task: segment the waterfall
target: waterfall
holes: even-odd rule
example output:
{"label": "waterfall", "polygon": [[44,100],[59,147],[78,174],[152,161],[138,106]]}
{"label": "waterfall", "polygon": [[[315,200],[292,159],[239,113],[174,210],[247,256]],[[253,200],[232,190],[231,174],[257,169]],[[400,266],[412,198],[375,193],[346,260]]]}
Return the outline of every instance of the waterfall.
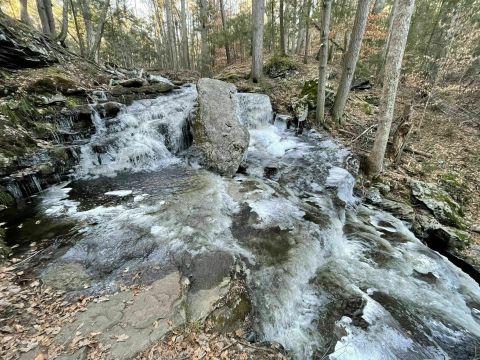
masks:
{"label": "waterfall", "polygon": [[447,260],[422,244],[401,221],[375,207],[363,204],[354,196],[355,174],[350,171],[352,155],[348,149],[334,141],[329,135],[310,130],[298,135],[286,128],[286,116],[274,117],[268,96],[256,94],[237,94],[237,114],[250,133],[245,173],[227,179],[202,169],[192,169],[182,161],[181,152],[190,145],[189,124],[196,105],[196,88],[187,86],[155,99],[136,101],[107,125],[100,117],[94,117],[96,132],[89,143],[81,147],[77,176],[86,178],[66,188],[56,187],[49,190],[42,203],[45,214],[52,217],[67,217],[79,222],[73,246],[50,266],[71,262],[82,265],[92,277],[90,291],[117,291],[127,268],[133,274],[146,274],[146,284],[158,275],[153,269],[169,269],[186,259],[202,254],[224,253],[244,265],[254,309],[254,328],[260,340],[277,341],[286,347],[294,359],[379,359],[472,358],[480,344],[480,290],[475,282]]}
{"label": "waterfall", "polygon": [[79,176],[96,176],[100,175],[111,176],[123,171],[134,171],[151,170],[179,161],[174,155],[188,147],[188,122],[195,107],[196,91],[195,86],[188,86],[156,98],[136,101],[110,122],[108,127],[96,111],[92,118],[96,131],[90,142],[81,148],[80,161],[76,171]]}

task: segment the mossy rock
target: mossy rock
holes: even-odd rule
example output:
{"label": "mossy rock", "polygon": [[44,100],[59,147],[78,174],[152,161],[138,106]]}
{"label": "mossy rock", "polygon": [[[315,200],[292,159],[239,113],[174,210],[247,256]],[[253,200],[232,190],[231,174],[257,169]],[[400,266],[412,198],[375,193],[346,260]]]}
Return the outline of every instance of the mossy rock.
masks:
{"label": "mossy rock", "polygon": [[248,294],[243,284],[241,285],[236,285],[232,286],[222,304],[209,314],[208,319],[213,325],[213,329],[224,333],[233,332],[238,329],[242,328],[247,318],[252,310],[252,305]]}
{"label": "mossy rock", "polygon": [[[317,99],[318,85],[318,79],[311,79],[306,81],[305,81],[300,94],[300,98],[307,96],[308,101],[311,108],[316,108]],[[325,105],[329,108],[333,106],[335,98],[335,94],[332,88],[326,87],[326,96]]]}
{"label": "mossy rock", "polygon": [[11,253],[11,249],[9,248],[5,242],[5,229],[4,229],[0,227],[0,264],[6,260],[10,254]]}
{"label": "mossy rock", "polygon": [[464,212],[462,206],[458,203],[445,191],[433,184],[411,179],[409,182],[412,192],[413,197],[426,206],[440,223],[463,230],[467,229],[467,226],[463,218],[464,216]]}
{"label": "mossy rock", "polygon": [[46,77],[38,80],[28,86],[26,90],[29,92],[37,94],[54,94],[60,92],[64,94],[68,92],[68,90],[74,89],[76,86],[75,82],[65,78],[57,75],[57,76]]}
{"label": "mossy rock", "polygon": [[5,206],[10,207],[15,205],[15,200],[11,194],[4,190],[0,189],[0,205],[4,205]]}
{"label": "mossy rock", "polygon": [[277,55],[270,58],[270,59],[264,67],[264,71],[268,76],[272,78],[285,77],[289,75],[289,73],[297,69],[297,65],[295,61],[292,57],[284,56],[279,56]]}

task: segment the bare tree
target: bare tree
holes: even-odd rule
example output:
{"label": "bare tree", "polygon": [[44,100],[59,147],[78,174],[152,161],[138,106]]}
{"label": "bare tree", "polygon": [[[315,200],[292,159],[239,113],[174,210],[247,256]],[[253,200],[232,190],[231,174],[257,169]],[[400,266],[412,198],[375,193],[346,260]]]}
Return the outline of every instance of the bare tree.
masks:
{"label": "bare tree", "polygon": [[185,0],[181,0],[181,27],[182,41],[181,39],[182,47],[182,55],[184,67],[189,68],[190,68],[190,57],[189,53],[188,36],[188,32],[186,16],[186,4]]}
{"label": "bare tree", "polygon": [[210,71],[210,58],[208,40],[208,0],[198,0],[199,9],[200,15],[200,24],[201,46],[200,63],[201,71],[202,75],[209,75]]}
{"label": "bare tree", "polygon": [[284,0],[280,0],[279,7],[280,5],[279,14],[279,19],[280,25],[279,23],[280,29],[280,52],[281,56],[285,56],[286,54],[285,39],[285,34],[284,13]]}
{"label": "bare tree", "polygon": [[21,16],[21,21],[24,23],[28,25],[32,25],[32,22],[28,12],[28,0],[20,0]]}
{"label": "bare tree", "polygon": [[227,63],[229,66],[232,62],[231,54],[229,45],[228,41],[227,32],[226,17],[224,5],[224,0],[219,0],[221,17],[222,23],[222,29],[224,33],[224,43],[226,55]]}
{"label": "bare tree", "polygon": [[62,17],[62,22],[61,31],[57,38],[57,39],[61,44],[65,46],[65,44],[64,43],[68,34],[68,17],[70,0],[64,0],[63,6]]}
{"label": "bare tree", "polygon": [[386,4],[386,0],[376,0],[373,7],[372,12],[375,16],[376,15],[380,14],[383,10]]}
{"label": "bare tree", "polygon": [[368,18],[369,6],[370,0],[359,0],[358,3],[352,33],[347,52],[344,58],[343,63],[342,75],[337,92],[333,109],[333,116],[334,120],[340,122],[343,115],[351,84],[353,78],[360,52],[362,42]]}
{"label": "bare tree", "polygon": [[325,100],[326,96],[325,92],[326,88],[328,51],[328,43],[330,23],[331,8],[332,0],[322,0],[322,18],[320,28],[321,26],[321,43],[319,53],[319,74],[317,96],[316,119],[318,124],[321,124],[325,122]]}
{"label": "bare tree", "polygon": [[399,0],[394,0],[393,3],[392,8],[390,12],[389,19],[388,32],[387,39],[384,45],[383,44],[382,52],[377,70],[376,79],[379,84],[382,84],[383,82],[384,73],[386,57],[390,42],[392,32],[393,20],[395,16],[395,13]]}
{"label": "bare tree", "polygon": [[252,31],[252,46],[253,50],[252,57],[252,78],[254,82],[258,82],[262,78],[263,72],[263,44],[264,22],[264,17],[265,7],[264,0],[252,0],[252,22],[253,26]]}
{"label": "bare tree", "polygon": [[174,40],[175,32],[174,26],[173,24],[172,13],[171,0],[165,0],[164,3],[166,17],[167,23],[167,47],[166,45],[170,66],[176,70],[178,69],[178,63],[176,55],[175,38]]}
{"label": "bare tree", "polygon": [[55,37],[56,32],[55,27],[55,21],[54,21],[52,5],[51,0],[37,0],[37,8],[39,16],[41,23],[43,33],[51,37]]}
{"label": "bare tree", "polygon": [[383,164],[394,112],[396,94],[401,71],[401,67],[411,21],[415,0],[403,0],[398,2],[393,21],[390,43],[387,54],[385,69],[385,76],[378,118],[378,127],[373,147],[368,160],[368,167],[367,172],[372,175],[380,173],[383,168]]}
{"label": "bare tree", "polygon": [[309,31],[310,25],[310,13],[312,4],[312,0],[307,0],[306,16],[305,33],[305,42],[304,57],[303,61],[306,65],[308,61],[308,55],[309,45],[310,35]]}
{"label": "bare tree", "polygon": [[103,34],[104,25],[107,19],[107,15],[110,4],[110,0],[105,0],[102,7],[100,9],[99,19],[96,30],[94,28],[94,24],[92,18],[91,10],[87,1],[88,0],[80,0],[80,7],[84,23],[86,36],[85,56],[89,59],[98,61],[98,52]]}

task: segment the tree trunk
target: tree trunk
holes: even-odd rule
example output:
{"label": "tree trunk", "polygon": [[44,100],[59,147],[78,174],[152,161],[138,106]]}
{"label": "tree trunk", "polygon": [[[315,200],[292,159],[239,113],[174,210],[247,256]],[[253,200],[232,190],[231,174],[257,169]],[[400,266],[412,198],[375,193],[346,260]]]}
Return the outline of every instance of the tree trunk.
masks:
{"label": "tree trunk", "polygon": [[321,42],[319,54],[319,74],[317,94],[317,101],[316,116],[317,124],[323,124],[325,121],[325,103],[326,93],[325,95],[327,72],[328,48],[328,43],[330,23],[331,8],[332,0],[323,0],[322,3],[321,38]]}
{"label": "tree trunk", "polygon": [[383,10],[385,6],[386,2],[386,0],[376,0],[374,6],[372,10],[372,14],[376,15],[380,14]]}
{"label": "tree trunk", "polygon": [[262,78],[263,72],[263,43],[264,21],[264,15],[265,7],[264,0],[252,0],[252,22],[253,26],[252,31],[252,46],[253,50],[252,57],[252,78],[254,82],[258,82]]}
{"label": "tree trunk", "polygon": [[285,38],[285,34],[284,13],[284,0],[280,0],[279,6],[280,6],[279,10],[280,34],[280,55],[282,56],[286,56]]}
{"label": "tree trunk", "polygon": [[69,6],[70,0],[64,0],[63,6],[62,21],[62,25],[60,34],[59,34],[57,39],[64,47],[65,45],[65,41],[68,34],[68,16]]}
{"label": "tree trunk", "polygon": [[167,50],[169,61],[169,66],[175,70],[177,70],[177,60],[175,57],[174,34],[174,29],[171,11],[171,0],[165,0],[164,3],[166,17],[167,29]]}
{"label": "tree trunk", "polygon": [[312,2],[312,0],[307,0],[306,16],[305,29],[305,42],[304,57],[303,61],[306,65],[308,62],[309,39],[310,33],[309,35],[310,21],[310,14]]}
{"label": "tree trunk", "polygon": [[368,18],[369,6],[370,0],[359,0],[355,17],[352,33],[347,52],[344,57],[343,62],[343,66],[341,78],[335,99],[333,110],[333,116],[334,120],[340,122],[343,115],[351,84],[359,56],[364,33]]}
{"label": "tree trunk", "polygon": [[46,35],[51,37],[53,34],[53,32],[51,28],[51,24],[47,12],[46,2],[43,0],[38,0],[36,1],[37,5],[37,8],[42,28],[42,32]]}
{"label": "tree trunk", "polygon": [[401,157],[409,139],[413,129],[412,114],[413,103],[410,103],[405,106],[403,116],[398,120],[400,120],[398,125],[393,136],[392,144],[390,150],[390,155],[393,161],[395,166],[400,165]]}
{"label": "tree trunk", "polygon": [[386,60],[385,71],[385,76],[378,118],[378,127],[373,147],[368,160],[368,173],[372,175],[379,174],[383,168],[383,162],[387,145],[392,122],[394,111],[396,95],[406,43],[415,2],[415,0],[403,0],[398,2],[393,21],[391,38]]}
{"label": "tree trunk", "polygon": [[392,32],[393,20],[395,16],[395,13],[398,3],[399,0],[394,0],[391,11],[389,16],[389,20],[388,31],[387,39],[382,49],[382,53],[381,58],[380,58],[376,76],[376,80],[378,84],[383,84],[383,83],[385,64],[387,54],[390,43]]}
{"label": "tree trunk", "polygon": [[208,42],[208,15],[207,11],[208,5],[208,0],[198,0],[198,2],[200,13],[200,18],[201,26],[200,30],[201,40],[201,52],[200,56],[201,62],[200,66],[201,74],[205,76],[209,75],[210,71],[210,58]]}
{"label": "tree trunk", "polygon": [[275,0],[271,0],[271,12],[270,29],[271,33],[270,38],[270,51],[274,51],[275,49],[275,26],[274,28],[275,22],[274,14],[275,12]]}
{"label": "tree trunk", "polygon": [[85,45],[83,35],[81,31],[78,19],[77,11],[74,3],[73,0],[69,0],[71,5],[74,22],[76,33],[78,38],[78,42],[81,56],[84,57],[86,56],[85,49]]}
{"label": "tree trunk", "polygon": [[300,54],[302,49],[303,44],[305,37],[305,32],[303,19],[306,15],[306,4],[308,0],[303,0],[300,9],[303,9],[299,12],[302,14],[298,17],[298,22],[297,39],[295,49],[295,53]]}
{"label": "tree trunk", "polygon": [[229,65],[232,63],[232,59],[229,45],[228,40],[227,32],[226,17],[224,6],[224,0],[219,0],[221,17],[222,23],[222,28],[224,35],[224,42],[226,55],[227,65]]}
{"label": "tree trunk", "polygon": [[26,24],[30,26],[32,25],[32,22],[28,12],[28,0],[20,0],[21,14],[21,21]]}
{"label": "tree trunk", "polygon": [[182,42],[181,40],[182,46],[182,53],[183,63],[184,67],[189,68],[190,68],[190,59],[188,41],[188,32],[186,16],[186,5],[185,0],[181,0],[181,26]]}

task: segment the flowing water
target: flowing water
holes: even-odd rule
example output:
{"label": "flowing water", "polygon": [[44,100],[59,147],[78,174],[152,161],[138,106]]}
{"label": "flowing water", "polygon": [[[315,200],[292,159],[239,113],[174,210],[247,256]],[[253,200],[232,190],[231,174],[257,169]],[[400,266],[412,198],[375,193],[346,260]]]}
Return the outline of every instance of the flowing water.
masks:
{"label": "flowing water", "polygon": [[268,96],[254,94],[239,94],[237,103],[239,119],[250,129],[251,138],[247,156],[247,171],[232,178],[221,177],[183,160],[182,153],[191,143],[189,124],[196,107],[196,88],[188,85],[156,99],[136,101],[114,119],[107,122],[96,117],[96,135],[82,148],[75,181],[50,188],[42,195],[38,205],[40,216],[68,224],[68,233],[54,232],[55,238],[64,244],[61,251],[53,252],[42,274],[47,279],[52,270],[72,263],[79,264],[89,283],[89,292],[114,291],[127,281],[124,276],[126,272],[140,274],[135,281],[154,281],[173,269],[184,267],[185,259],[204,254],[225,254],[244,267],[254,306],[255,328],[260,340],[277,341],[287,348],[293,358],[368,359],[472,359],[480,345],[480,290],[475,282],[443,257],[424,246],[409,230],[407,225],[387,213],[361,203],[353,194],[355,163],[349,151],[324,134],[310,130],[299,136],[287,129],[281,116],[274,120]]}

